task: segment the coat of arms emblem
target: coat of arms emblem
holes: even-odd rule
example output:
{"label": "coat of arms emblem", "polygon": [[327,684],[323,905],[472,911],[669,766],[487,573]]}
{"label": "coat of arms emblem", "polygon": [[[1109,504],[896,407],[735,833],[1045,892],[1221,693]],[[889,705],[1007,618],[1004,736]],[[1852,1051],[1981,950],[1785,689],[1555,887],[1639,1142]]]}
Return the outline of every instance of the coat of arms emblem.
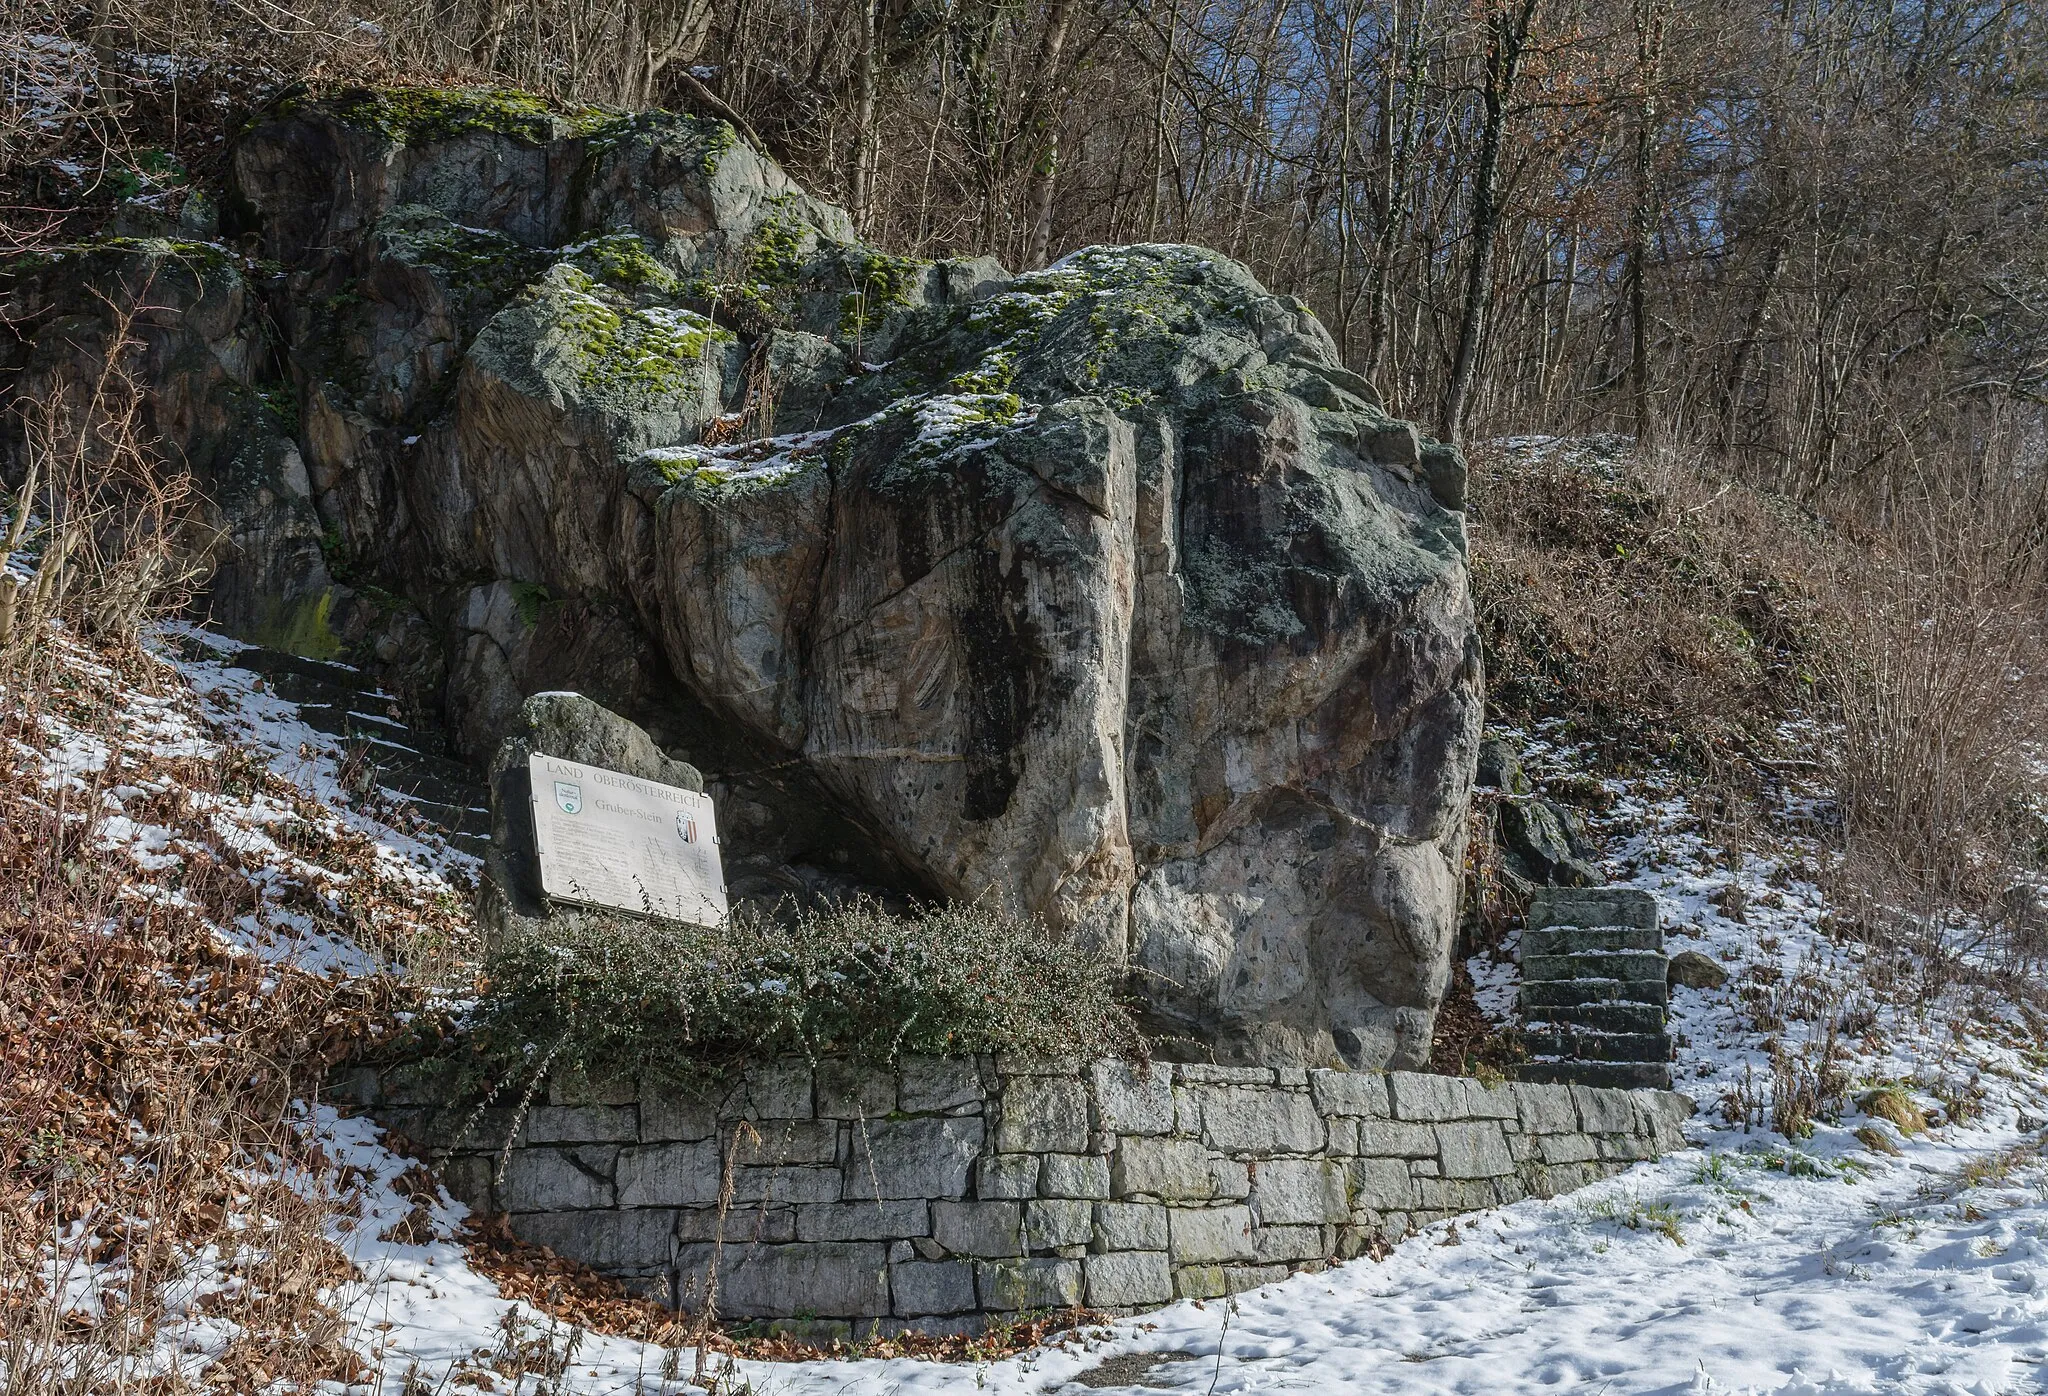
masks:
{"label": "coat of arms emblem", "polygon": [[698,839],[698,829],[696,820],[686,813],[678,812],[676,816],[676,824],[679,835],[685,844],[694,844]]}
{"label": "coat of arms emblem", "polygon": [[557,781],[553,783],[556,802],[563,813],[570,815],[579,814],[581,807],[581,796],[580,783]]}

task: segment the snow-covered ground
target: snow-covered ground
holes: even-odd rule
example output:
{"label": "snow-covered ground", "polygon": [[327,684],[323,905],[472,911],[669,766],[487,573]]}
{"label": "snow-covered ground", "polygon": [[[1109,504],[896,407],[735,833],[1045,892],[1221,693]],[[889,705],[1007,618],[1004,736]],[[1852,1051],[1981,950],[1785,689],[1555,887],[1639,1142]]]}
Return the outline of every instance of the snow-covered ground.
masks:
{"label": "snow-covered ground", "polygon": [[[1219,1302],[1185,1303],[1004,1360],[949,1365],[908,1360],[733,1364],[720,1380],[722,1393],[1073,1392],[1552,1392],[1992,1393],[2042,1390],[2048,1367],[2048,1165],[2040,1156],[2048,1059],[2023,1023],[1883,1002],[1863,988],[1856,953],[1822,934],[1823,896],[1813,880],[1825,853],[1801,832],[1815,797],[1790,790],[1764,853],[1730,859],[1711,844],[1675,783],[1610,783],[1614,805],[1596,820],[1614,878],[1659,896],[1671,948],[1704,950],[1734,974],[1725,989],[1675,993],[1679,1086],[1699,1102],[1690,1149],[1558,1200],[1527,1202],[1432,1227],[1378,1262],[1363,1260]],[[696,1355],[575,1330],[499,1293],[453,1240],[463,1209],[418,1187],[411,1162],[383,1148],[375,1125],[318,1107],[305,1120],[333,1168],[294,1182],[310,1192],[349,1180],[329,1232],[359,1273],[326,1296],[381,1381],[343,1390],[386,1396],[514,1388],[493,1357],[517,1350],[555,1355],[516,1385],[519,1393],[680,1393]],[[211,658],[178,661],[219,724],[380,846],[385,869],[432,881],[463,875],[462,857],[341,805],[337,744],[298,721],[221,649]],[[1767,1131],[1771,1046],[1797,1056],[1847,1018],[1846,1070],[1863,1085],[1901,1081],[1940,1123],[1912,1136],[1853,1112],[1795,1143]],[[1471,963],[1483,1008],[1512,1011],[1512,946]],[[1528,733],[1518,735],[1536,776],[1569,770],[1572,754]],[[245,929],[243,942],[276,957],[287,921]],[[164,742],[200,740],[167,715]],[[233,817],[257,831],[267,812],[243,807]],[[136,857],[152,856],[148,830],[135,830]]]}

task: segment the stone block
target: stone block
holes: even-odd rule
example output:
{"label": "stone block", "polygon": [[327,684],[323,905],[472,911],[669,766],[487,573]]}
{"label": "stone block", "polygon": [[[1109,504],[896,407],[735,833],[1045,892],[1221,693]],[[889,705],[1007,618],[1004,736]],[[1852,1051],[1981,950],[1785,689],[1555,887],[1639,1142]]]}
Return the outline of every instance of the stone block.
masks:
{"label": "stone block", "polygon": [[1429,1126],[1392,1121],[1360,1120],[1357,1127],[1357,1153],[1372,1157],[1434,1157],[1438,1148],[1435,1133]]}
{"label": "stone block", "polygon": [[1176,1299],[1204,1299],[1222,1297],[1227,1293],[1227,1281],[1224,1269],[1219,1265],[1196,1265],[1173,1268],[1174,1295]]}
{"label": "stone block", "polygon": [[720,1187],[721,1166],[716,1141],[710,1140],[634,1146],[619,1151],[615,1175],[618,1191],[618,1205],[625,1207],[669,1206],[682,1207],[716,1202]]}
{"label": "stone block", "polygon": [[451,1059],[441,1060],[425,1060],[398,1065],[383,1071],[376,1079],[376,1100],[387,1106],[445,1106],[457,1098],[457,1063]]}
{"label": "stone block", "polygon": [[909,1318],[966,1313],[975,1309],[974,1263],[967,1261],[910,1261],[890,1265],[890,1280],[894,1311],[898,1316]]}
{"label": "stone block", "polygon": [[1599,1155],[1603,1160],[1625,1162],[1642,1161],[1656,1156],[1653,1143],[1646,1138],[1630,1133],[1619,1133],[1598,1136]]}
{"label": "stone block", "polygon": [[1112,1195],[1116,1197],[1149,1196],[1166,1200],[1203,1199],[1213,1195],[1215,1184],[1208,1165],[1209,1153],[1196,1141],[1152,1138],[1127,1138],[1120,1141],[1111,1163]]}
{"label": "stone block", "polygon": [[1519,948],[1522,956],[1584,953],[1616,950],[1663,951],[1662,933],[1654,929],[1618,927],[1558,927],[1523,931]]}
{"label": "stone block", "polygon": [[1095,1229],[1094,1248],[1099,1251],[1165,1251],[1169,1245],[1168,1210],[1163,1203],[1106,1202],[1096,1204],[1093,1210]]}
{"label": "stone block", "polygon": [[1275,1072],[1270,1068],[1185,1063],[1174,1066],[1176,1083],[1186,1085],[1218,1085],[1273,1086],[1276,1081]]}
{"label": "stone block", "polygon": [[1652,1141],[1659,1153],[1686,1147],[1682,1126],[1696,1107],[1690,1099],[1680,1093],[1661,1092],[1638,1092],[1631,1098],[1637,1121],[1634,1131]]}
{"label": "stone block", "polygon": [[891,1201],[853,1201],[802,1206],[795,1210],[795,1238],[802,1242],[825,1241],[893,1240],[930,1236],[931,1226],[929,1204],[921,1200],[899,1200]]}
{"label": "stone block", "polygon": [[[776,1318],[804,1312],[822,1317],[855,1319],[886,1316],[891,1308],[885,1248],[881,1243],[861,1242],[750,1246],[724,1249],[719,1260],[718,1305],[721,1315],[738,1318]],[[677,1258],[683,1296],[703,1295],[713,1248],[702,1244],[683,1247]]]}
{"label": "stone block", "polygon": [[1405,1209],[1415,1205],[1416,1192],[1412,1176],[1406,1163],[1400,1159],[1362,1158],[1349,1162],[1347,1169],[1354,1207],[1368,1207],[1381,1212]]}
{"label": "stone block", "polygon": [[1071,1154],[1049,1154],[1044,1156],[1039,1185],[1039,1194],[1046,1197],[1096,1200],[1107,1199],[1110,1195],[1110,1172],[1108,1159],[1099,1155]]}
{"label": "stone block", "polygon": [[1004,1081],[1001,1099],[1001,1112],[995,1134],[995,1152],[1034,1152],[1082,1153],[1087,1149],[1089,1116],[1086,1088],[1079,1079],[1060,1077],[1017,1077]]}
{"label": "stone block", "polygon": [[1465,1080],[1461,1078],[1410,1072],[1389,1072],[1387,1076],[1392,1114],[1399,1120],[1414,1122],[1450,1121],[1468,1117]]}
{"label": "stone block", "polygon": [[605,1142],[633,1142],[639,1138],[638,1112],[634,1106],[595,1105],[549,1106],[530,1108],[526,1123],[526,1141],[532,1144]]}
{"label": "stone block", "polygon": [[1038,1054],[1029,1055],[1012,1052],[999,1052],[993,1057],[995,1073],[1005,1078],[1013,1076],[1079,1076],[1083,1068],[1082,1060],[1074,1057]]}
{"label": "stone block", "polygon": [[789,1208],[735,1207],[727,1210],[722,1225],[716,1206],[684,1210],[677,1217],[676,1238],[683,1243],[723,1240],[727,1245],[784,1243],[796,1239],[795,1212]]}
{"label": "stone block", "polygon": [[1485,1209],[1496,1205],[1499,1199],[1491,1180],[1438,1178],[1418,1180],[1416,1184],[1423,1209],[1452,1213]]}
{"label": "stone block", "polygon": [[497,1187],[498,1202],[509,1212],[536,1212],[612,1207],[615,1197],[612,1179],[620,1150],[609,1146],[586,1146],[579,1148],[515,1150],[506,1167],[504,1181]]}
{"label": "stone block", "polygon": [[1176,1128],[1171,1067],[1161,1062],[1142,1067],[1119,1061],[1097,1061],[1090,1066],[1095,1108],[1094,1128],[1122,1135],[1154,1135],[1171,1133]]}
{"label": "stone block", "polygon": [[1167,1304],[1174,1297],[1171,1267],[1163,1250],[1091,1255],[1084,1260],[1087,1304],[1097,1308],[1125,1308]]}
{"label": "stone block", "polygon": [[637,1098],[636,1082],[628,1076],[596,1080],[579,1071],[554,1071],[549,1074],[547,1089],[547,1106],[552,1107],[617,1107],[633,1105]]}
{"label": "stone block", "polygon": [[1517,1067],[1517,1075],[1524,1080],[1574,1083],[1590,1087],[1627,1091],[1648,1090],[1668,1091],[1672,1083],[1671,1063],[1665,1060],[1631,1062],[1609,1061],[1538,1061],[1524,1062]]}
{"label": "stone block", "polygon": [[709,1138],[716,1134],[717,1110],[715,1102],[677,1087],[665,1087],[658,1090],[651,1087],[644,1091],[639,1109],[640,1138],[645,1142],[693,1141]]}
{"label": "stone block", "polygon": [[1326,1116],[1359,1116],[1385,1119],[1389,1113],[1389,1098],[1385,1077],[1380,1073],[1358,1073],[1318,1068],[1308,1073],[1312,1097],[1317,1109]]}
{"label": "stone block", "polygon": [[1655,895],[1640,889],[1539,887],[1532,893],[1527,910],[1527,926],[1539,930],[1557,926],[1621,926],[1654,929],[1659,925]]}
{"label": "stone block", "polygon": [[999,1258],[1023,1254],[1021,1205],[1015,1201],[951,1202],[941,1201],[932,1204],[932,1238],[950,1254]]}
{"label": "stone block", "polygon": [[902,1060],[900,1071],[898,1109],[906,1113],[950,1113],[981,1105],[984,1100],[984,1090],[977,1065],[973,1059],[912,1057]]}
{"label": "stone block", "polygon": [[1350,1211],[1343,1167],[1324,1159],[1277,1159],[1258,1164],[1251,1192],[1251,1203],[1263,1225],[1339,1223],[1347,1219]]}
{"label": "stone block", "polygon": [[1252,1240],[1256,1259],[1263,1263],[1291,1263],[1324,1258],[1332,1248],[1325,1245],[1325,1229],[1318,1225],[1285,1225],[1281,1226],[1261,1226],[1254,1229]]}
{"label": "stone block", "polygon": [[1444,1177],[1466,1179],[1489,1178],[1512,1173],[1513,1163],[1499,1125],[1490,1121],[1467,1123],[1439,1124],[1436,1128],[1440,1146],[1440,1164]]}
{"label": "stone block", "polygon": [[808,1119],[814,1116],[811,1072],[807,1063],[799,1059],[786,1059],[774,1062],[757,1064],[748,1068],[742,1088],[723,1106],[721,1114],[739,1114],[756,1121],[770,1119]]}
{"label": "stone block", "polygon": [[831,1164],[838,1161],[839,1124],[831,1119],[765,1119],[741,1130],[729,1145],[737,1166],[801,1166]]}
{"label": "stone block", "polygon": [[1189,1092],[1198,1101],[1203,1137],[1213,1148],[1232,1153],[1307,1153],[1323,1151],[1327,1138],[1323,1122],[1308,1093],[1239,1086],[1197,1086]]}
{"label": "stone block", "polygon": [[1224,1268],[1226,1294],[1239,1294],[1268,1285],[1285,1281],[1290,1275],[1290,1267],[1283,1265],[1255,1265],[1251,1266],[1233,1266]]}
{"label": "stone block", "polygon": [[1336,1157],[1355,1155],[1359,1152],[1359,1126],[1367,1121],[1360,1117],[1338,1116],[1326,1116],[1325,1123],[1327,1138],[1325,1154]]}
{"label": "stone block", "polygon": [[1169,1251],[1175,1264],[1199,1264],[1233,1260],[1251,1260],[1254,1256],[1251,1235],[1251,1212],[1243,1205],[1210,1208],[1174,1208],[1169,1211]]}
{"label": "stone block", "polygon": [[1578,1127],[1577,1111],[1568,1087],[1519,1082],[1511,1084],[1522,1130],[1530,1134],[1554,1134],[1574,1132]]}
{"label": "stone block", "polygon": [[1580,1126],[1585,1132],[1600,1134],[1622,1132],[1633,1128],[1635,1117],[1630,1097],[1626,1092],[1576,1085],[1569,1087],[1579,1114]]}
{"label": "stone block", "polygon": [[842,1175],[837,1167],[748,1167],[734,1169],[734,1200],[738,1203],[760,1203],[794,1205],[839,1201],[841,1197]]}
{"label": "stone block", "polygon": [[602,1271],[643,1270],[668,1266],[673,1255],[677,1212],[663,1207],[582,1212],[551,1212],[517,1217],[512,1227],[517,1237],[532,1244],[546,1247],[564,1258]]}
{"label": "stone block", "polygon": [[1080,1303],[1084,1293],[1084,1268],[1081,1260],[1044,1258],[1040,1259],[975,1261],[976,1288],[981,1308],[1003,1313],[1029,1309],[1070,1307]]}
{"label": "stone block", "polygon": [[1598,1158],[1598,1148],[1595,1140],[1582,1133],[1538,1136],[1539,1158],[1545,1165],[1553,1166],[1587,1161]]}
{"label": "stone block", "polygon": [[847,1165],[844,1196],[850,1199],[869,1197],[898,1198],[954,1199],[966,1197],[971,1170],[984,1142],[984,1121],[979,1115],[875,1120],[855,1123],[851,1130],[851,1157]]}
{"label": "stone block", "polygon": [[1465,1078],[1464,1105],[1469,1117],[1483,1119],[1490,1118],[1508,1122],[1517,1122],[1519,1117],[1517,1101],[1509,1081],[1496,1081],[1490,1084],[1474,1078]]}
{"label": "stone block", "polygon": [[1595,1161],[1585,1161],[1554,1166],[1549,1171],[1550,1182],[1558,1193],[1571,1191],[1611,1176],[1619,1170],[1615,1166]]}
{"label": "stone block", "polygon": [[1655,950],[1589,950],[1575,953],[1537,954],[1524,947],[1521,957],[1522,974],[1525,981],[1551,980],[1606,979],[1641,981],[1667,974],[1667,962],[1663,952]]}
{"label": "stone block", "polygon": [[847,1061],[830,1061],[820,1064],[815,1074],[815,1108],[818,1115],[838,1119],[878,1120],[898,1109],[897,1079],[894,1073]]}
{"label": "stone block", "polygon": [[1249,1196],[1251,1189],[1250,1167],[1245,1163],[1212,1154],[1208,1160],[1212,1184],[1211,1198],[1237,1200],[1243,1200]]}
{"label": "stone block", "polygon": [[1036,1196],[1041,1169],[1040,1156],[1033,1154],[1004,1154],[981,1157],[975,1163],[975,1189],[977,1197],[984,1200],[1005,1199],[1022,1199]]}
{"label": "stone block", "polygon": [[1062,1200],[1040,1200],[1024,1203],[1023,1231],[1026,1249],[1032,1252],[1054,1251],[1064,1247],[1087,1245],[1093,1234],[1092,1204],[1086,1201]]}
{"label": "stone block", "polygon": [[437,1171],[445,1188],[451,1197],[481,1214],[501,1210],[492,1203],[493,1175],[495,1171],[495,1157],[488,1155],[463,1155],[449,1158],[441,1162]]}
{"label": "stone block", "polygon": [[1534,1021],[1559,1018],[1558,1010],[1597,1005],[1633,1004],[1663,1009],[1668,1001],[1668,986],[1663,977],[1652,980],[1608,980],[1524,981],[1518,992],[1518,1001],[1526,1020]]}
{"label": "stone block", "polygon": [[509,1108],[488,1109],[480,1112],[469,1106],[444,1107],[390,1107],[377,1110],[377,1118],[387,1129],[431,1150],[463,1148],[500,1152],[510,1140],[515,1148],[527,1142],[523,1121],[516,1110]]}

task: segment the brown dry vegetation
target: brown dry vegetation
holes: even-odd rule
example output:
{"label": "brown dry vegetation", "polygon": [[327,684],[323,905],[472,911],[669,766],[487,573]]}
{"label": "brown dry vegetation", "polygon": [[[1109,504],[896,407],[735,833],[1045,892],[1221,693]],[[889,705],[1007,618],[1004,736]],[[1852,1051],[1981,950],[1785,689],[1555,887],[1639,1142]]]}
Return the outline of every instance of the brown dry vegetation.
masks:
{"label": "brown dry vegetation", "polygon": [[2033,745],[2048,716],[2048,592],[2039,549],[2044,503],[2021,469],[1932,480],[1882,511],[1856,504],[1829,512],[1802,506],[1697,457],[1668,450],[1640,457],[1627,442],[1475,452],[1474,567],[1495,715],[1514,721],[1564,720],[1558,735],[1588,744],[1618,769],[1664,760],[1699,782],[1697,803],[1729,844],[1758,836],[1771,805],[1793,785],[1831,793],[1818,813],[1843,855],[1828,874],[1844,927],[1879,944],[1923,954],[1940,975],[1959,968],[1959,951],[2019,989],[2044,950],[2034,884],[2044,833]]}
{"label": "brown dry vegetation", "polygon": [[[135,429],[135,390],[116,362],[109,375],[23,407],[34,452],[36,527],[19,536],[44,562],[0,654],[0,1393],[231,1391],[352,1376],[362,1365],[318,1291],[351,1273],[326,1231],[351,1187],[307,1141],[292,1102],[354,1046],[388,1032],[411,992],[396,975],[322,976],[227,946],[215,928],[287,905],[386,955],[455,938],[457,913],[378,873],[373,847],[250,754],[224,741],[165,746],[162,722],[209,734],[194,697],[137,640],[148,622],[179,602],[194,560],[182,528],[189,481],[164,467]],[[297,879],[279,884],[225,812],[261,797],[289,812],[276,832]],[[232,1323],[235,1337],[191,1380],[162,1366],[199,1319]],[[175,1300],[174,1285],[208,1246],[218,1250],[211,1289],[193,1306]],[[133,824],[161,825],[171,837],[142,855],[131,842]]]}

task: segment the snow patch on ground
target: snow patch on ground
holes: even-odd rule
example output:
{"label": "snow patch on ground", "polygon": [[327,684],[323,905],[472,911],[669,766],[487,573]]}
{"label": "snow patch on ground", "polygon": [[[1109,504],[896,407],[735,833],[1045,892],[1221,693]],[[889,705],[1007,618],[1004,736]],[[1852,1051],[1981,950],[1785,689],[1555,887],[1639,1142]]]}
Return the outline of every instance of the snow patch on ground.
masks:
{"label": "snow patch on ground", "polygon": [[[1609,875],[1658,896],[1672,950],[1699,949],[1731,969],[1727,988],[1674,994],[1679,1086],[1699,1103],[1688,1150],[1560,1199],[1526,1202],[1431,1227],[1378,1263],[1362,1260],[1219,1302],[1189,1303],[1087,1331],[1047,1349],[977,1365],[866,1361],[730,1365],[720,1390],[791,1395],[1121,1391],[1419,1393],[1929,1393],[2040,1391],[2048,1364],[2048,1164],[2042,1160],[2043,1061],[2030,1031],[1980,1015],[1974,1022],[1881,1002],[1857,988],[1857,951],[1823,934],[1822,845],[1807,831],[1825,812],[1824,793],[1787,787],[1770,855],[1725,856],[1673,780],[1608,781],[1613,806],[1592,821],[1609,849]],[[304,1121],[332,1168],[288,1182],[306,1191],[346,1186],[329,1226],[358,1274],[326,1295],[379,1379],[350,1393],[513,1389],[491,1359],[514,1348],[554,1353],[558,1376],[523,1378],[518,1393],[678,1393],[695,1355],[576,1331],[498,1293],[455,1243],[464,1209],[420,1181],[372,1122],[309,1106]],[[347,805],[339,749],[235,663],[235,647],[187,630],[211,655],[169,659],[221,729],[378,846],[379,865],[397,876],[445,880],[472,865],[436,839],[400,832]],[[1974,1117],[1911,1136],[1854,1113],[1792,1144],[1740,1109],[1770,1078],[1769,1039],[1795,1053],[1846,1012],[1864,1027],[1849,1048],[1861,1079],[1906,1081],[1930,1111],[1977,1094]],[[284,876],[307,876],[272,835],[292,811],[261,798],[221,801],[214,813]],[[306,921],[235,929],[253,947],[355,973],[365,968]],[[135,719],[164,749],[207,755],[213,741],[175,697],[138,703]],[[51,732],[49,779],[81,788],[109,754],[82,733]],[[1513,1014],[1513,945],[1470,962],[1483,1011]],[[226,1344],[197,1309],[209,1272],[201,1256],[188,1279],[192,1362]],[[139,819],[107,826],[141,860],[176,857],[168,832]],[[1570,770],[1575,755],[1542,732],[1516,734],[1537,778]],[[1108,1358],[1176,1354],[1126,1369],[1134,1385],[1079,1384]],[[1856,1128],[1876,1129],[1899,1153],[1872,1152]]]}

